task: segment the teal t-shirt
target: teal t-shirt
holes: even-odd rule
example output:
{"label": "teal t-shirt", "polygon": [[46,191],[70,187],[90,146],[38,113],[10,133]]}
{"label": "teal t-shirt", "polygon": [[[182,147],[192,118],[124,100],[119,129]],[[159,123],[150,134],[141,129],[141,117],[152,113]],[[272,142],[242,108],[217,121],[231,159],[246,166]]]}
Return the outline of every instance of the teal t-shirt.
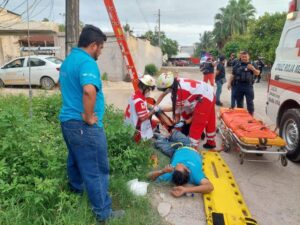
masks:
{"label": "teal t-shirt", "polygon": [[102,90],[102,83],[100,77],[100,72],[98,66],[96,62],[87,52],[80,48],[73,48],[71,52],[67,57],[62,64],[60,68],[59,82],[62,95],[62,106],[59,117],[60,121],[63,122],[70,120],[83,120],[81,115],[84,111],[83,102],[83,86],[90,84],[96,86],[97,92],[96,101],[94,111],[98,119],[98,126],[103,127],[103,118],[105,107],[104,98]]}
{"label": "teal t-shirt", "polygon": [[[205,178],[205,176],[202,170],[202,156],[197,152],[188,148],[189,147],[184,147],[177,149],[174,154],[171,161],[171,165],[174,167],[179,163],[181,163],[185,165],[190,171],[189,183],[192,184],[196,185],[200,185],[201,180]],[[157,178],[157,181],[163,181],[170,182],[172,179],[172,174],[174,173],[165,173]]]}

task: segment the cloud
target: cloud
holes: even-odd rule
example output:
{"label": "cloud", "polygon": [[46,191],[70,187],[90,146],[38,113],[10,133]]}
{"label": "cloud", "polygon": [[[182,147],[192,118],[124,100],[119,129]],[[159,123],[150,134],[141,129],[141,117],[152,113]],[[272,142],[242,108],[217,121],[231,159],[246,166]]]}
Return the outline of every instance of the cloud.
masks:
{"label": "cloud", "polygon": [[[199,34],[207,30],[212,30],[214,22],[214,15],[218,12],[220,7],[225,7],[229,0],[141,0],[114,0],[117,12],[122,24],[129,23],[134,29],[137,34],[143,33],[150,29],[154,30],[157,25],[158,15],[158,9],[161,9],[161,29],[170,37],[176,40],[183,45],[192,44],[199,40]],[[105,31],[112,31],[111,25],[104,5],[103,0],[80,0],[80,20],[86,23],[90,23],[98,26]],[[287,11],[289,0],[252,0],[253,4],[257,10],[257,16],[262,15],[266,12]],[[62,15],[65,11],[65,0],[54,0],[52,19],[60,23],[64,23],[64,18]],[[42,19],[51,13],[51,0],[42,0],[36,7],[37,12],[49,5],[46,10],[32,19]],[[24,0],[9,1],[8,8],[12,9],[21,4]],[[27,4],[17,9],[17,13],[23,12]]]}

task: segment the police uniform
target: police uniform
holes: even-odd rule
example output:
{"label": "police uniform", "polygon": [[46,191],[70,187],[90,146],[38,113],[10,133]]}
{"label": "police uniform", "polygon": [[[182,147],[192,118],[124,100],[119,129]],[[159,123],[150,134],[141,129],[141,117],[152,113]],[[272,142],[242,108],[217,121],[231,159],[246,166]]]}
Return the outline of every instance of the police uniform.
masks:
{"label": "police uniform", "polygon": [[[235,98],[237,102],[237,107],[242,108],[243,108],[244,96],[246,97],[247,109],[250,114],[253,114],[254,110],[254,101],[253,103],[254,97],[254,92],[253,85],[255,76],[253,71],[249,70],[247,67],[248,64],[250,64],[250,63],[245,63],[241,61],[238,61],[233,68],[233,72],[232,73],[234,77],[233,82],[234,87],[235,91]],[[257,68],[255,64],[252,64],[255,68]]]}

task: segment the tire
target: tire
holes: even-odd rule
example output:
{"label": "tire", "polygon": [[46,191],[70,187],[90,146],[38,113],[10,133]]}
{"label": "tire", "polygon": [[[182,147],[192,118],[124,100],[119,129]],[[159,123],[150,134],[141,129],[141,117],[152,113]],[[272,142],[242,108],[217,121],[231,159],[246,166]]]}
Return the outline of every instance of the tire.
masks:
{"label": "tire", "polygon": [[300,162],[300,109],[290,109],[285,112],[284,113],[280,122],[280,136],[285,140],[287,144],[285,148],[287,151],[287,157],[292,161],[296,162]]}
{"label": "tire", "polygon": [[42,88],[48,90],[52,89],[55,85],[55,83],[52,78],[48,77],[42,77],[40,83]]}
{"label": "tire", "polygon": [[5,86],[4,82],[0,79],[0,88],[6,87]]}

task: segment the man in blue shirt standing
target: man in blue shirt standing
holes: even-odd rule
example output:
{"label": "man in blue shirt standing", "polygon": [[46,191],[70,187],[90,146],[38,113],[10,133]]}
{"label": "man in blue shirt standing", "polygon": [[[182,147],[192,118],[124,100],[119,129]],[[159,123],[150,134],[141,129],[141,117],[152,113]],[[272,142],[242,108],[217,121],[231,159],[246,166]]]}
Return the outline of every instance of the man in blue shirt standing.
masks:
{"label": "man in blue shirt standing", "polygon": [[96,61],[100,54],[107,36],[97,27],[90,25],[86,25],[83,29],[79,37],[78,48],[73,48],[71,52],[64,61],[60,69],[60,75],[59,80],[62,97],[63,102],[59,117],[61,122],[62,133],[68,149],[67,170],[68,177],[71,190],[77,193],[82,193],[85,187],[92,206],[92,209],[99,221],[104,221],[108,219],[123,216],[124,210],[112,211],[111,206],[111,199],[108,193],[109,179],[109,168],[107,146],[105,132],[103,126],[103,118],[105,107],[104,99],[100,74]]}

